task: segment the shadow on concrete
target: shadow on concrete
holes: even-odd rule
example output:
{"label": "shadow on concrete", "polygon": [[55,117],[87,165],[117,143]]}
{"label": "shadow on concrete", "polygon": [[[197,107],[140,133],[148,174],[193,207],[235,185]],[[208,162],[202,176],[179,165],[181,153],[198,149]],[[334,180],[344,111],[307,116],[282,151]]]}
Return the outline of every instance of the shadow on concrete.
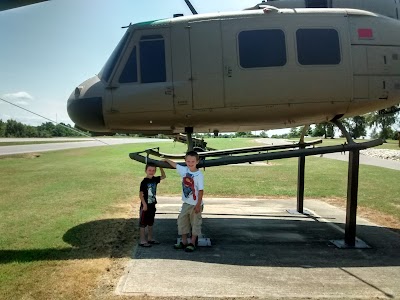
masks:
{"label": "shadow on concrete", "polygon": [[[255,266],[302,267],[306,268],[313,267],[323,268],[328,267],[361,267],[384,266],[400,266],[400,231],[396,229],[391,229],[373,226],[357,226],[357,236],[371,246],[371,249],[338,249],[328,241],[344,239],[344,234],[326,223],[319,222],[315,219],[305,218],[303,220],[239,218],[203,218],[203,233],[212,239],[213,247],[198,247],[195,253],[185,253],[184,251],[171,249],[175,240],[170,238],[170,232],[176,232],[176,221],[172,219],[158,219],[155,229],[162,244],[158,247],[146,248],[138,248],[135,254],[135,258],[142,259],[158,259],[187,260],[208,263]],[[343,223],[334,225],[342,227]],[[168,236],[162,233],[169,231]]]}
{"label": "shadow on concrete", "polygon": [[200,247],[193,253],[189,253],[179,250],[175,250],[171,247],[176,241],[176,219],[168,219],[159,214],[156,218],[155,231],[156,237],[162,244],[148,248],[137,247],[135,252],[131,253],[137,242],[138,219],[107,219],[84,223],[70,229],[64,234],[63,239],[70,247],[58,248],[15,250],[0,250],[0,263],[24,262],[54,260],[83,259],[109,257],[134,257],[138,259],[155,259],[184,260],[208,263],[254,266],[302,267],[308,268],[396,266],[400,266],[400,231],[396,229],[357,225],[357,236],[371,246],[371,249],[339,249],[329,243],[329,240],[344,239],[343,233],[333,227],[314,218],[304,218],[295,220],[274,218],[251,218],[243,216],[239,218],[225,216],[221,217],[208,217],[203,219],[203,233],[212,240],[213,247]]}

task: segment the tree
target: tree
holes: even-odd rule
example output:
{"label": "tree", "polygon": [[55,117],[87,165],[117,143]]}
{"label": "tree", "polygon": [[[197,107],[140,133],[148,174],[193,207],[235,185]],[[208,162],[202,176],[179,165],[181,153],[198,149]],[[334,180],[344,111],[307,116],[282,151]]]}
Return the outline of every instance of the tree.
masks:
{"label": "tree", "polygon": [[42,123],[41,125],[37,127],[38,135],[40,137],[52,137],[53,135],[53,130],[55,129],[55,125],[51,122],[45,122],[47,123]]}
{"label": "tree", "polygon": [[5,137],[5,129],[6,123],[4,122],[0,119],[0,137]]}
{"label": "tree", "polygon": [[24,125],[21,123],[11,119],[8,119],[5,128],[5,136],[8,137],[25,137],[25,125]]}
{"label": "tree", "polygon": [[289,133],[288,136],[290,138],[299,138],[301,134],[301,128],[299,127],[294,127],[292,128],[291,128]]}
{"label": "tree", "polygon": [[326,136],[326,131],[325,127],[323,123],[319,123],[318,125],[317,123],[312,131],[312,134],[310,134],[314,137],[317,137]]}
{"label": "tree", "polygon": [[317,124],[312,131],[312,134],[310,134],[314,137],[319,137],[324,136],[325,140],[328,136],[329,137],[332,139],[333,139],[335,134],[334,129],[334,124],[329,122],[322,122],[324,123]]}
{"label": "tree", "polygon": [[261,130],[260,137],[264,138],[268,138],[268,136],[267,132],[263,130],[262,132]]}
{"label": "tree", "polygon": [[235,137],[245,137],[246,136],[246,132],[236,132],[235,135]]}
{"label": "tree", "polygon": [[367,134],[366,128],[367,126],[367,121],[365,116],[354,116],[356,117],[348,118],[344,119],[343,122],[344,125],[353,139],[356,139],[362,136],[366,136]]}
{"label": "tree", "polygon": [[28,137],[37,137],[38,135],[37,129],[36,127],[27,125],[26,127],[25,125],[25,136]]}
{"label": "tree", "polygon": [[384,140],[392,137],[394,132],[393,131],[392,126],[396,123],[399,112],[399,106],[392,106],[392,107],[374,112],[370,113],[366,115],[366,119],[369,126],[373,127],[373,135]]}

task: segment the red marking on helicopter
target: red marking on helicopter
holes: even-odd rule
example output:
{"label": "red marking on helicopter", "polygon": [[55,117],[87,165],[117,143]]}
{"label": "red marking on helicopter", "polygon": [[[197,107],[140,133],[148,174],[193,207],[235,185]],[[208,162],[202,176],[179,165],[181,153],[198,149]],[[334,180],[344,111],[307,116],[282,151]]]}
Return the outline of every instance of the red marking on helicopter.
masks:
{"label": "red marking on helicopter", "polygon": [[359,39],[373,39],[373,32],[371,28],[359,28],[358,31],[358,35]]}

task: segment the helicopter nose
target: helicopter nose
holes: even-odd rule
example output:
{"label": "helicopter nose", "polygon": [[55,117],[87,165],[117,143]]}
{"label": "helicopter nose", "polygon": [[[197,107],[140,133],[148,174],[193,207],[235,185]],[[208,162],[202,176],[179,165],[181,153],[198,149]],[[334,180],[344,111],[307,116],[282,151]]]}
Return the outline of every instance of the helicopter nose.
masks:
{"label": "helicopter nose", "polygon": [[93,84],[93,79],[89,79],[74,90],[68,100],[67,107],[68,114],[73,122],[81,128],[91,131],[98,132],[104,132],[106,131],[103,112],[103,100],[102,96],[104,89],[99,81],[94,83]]}

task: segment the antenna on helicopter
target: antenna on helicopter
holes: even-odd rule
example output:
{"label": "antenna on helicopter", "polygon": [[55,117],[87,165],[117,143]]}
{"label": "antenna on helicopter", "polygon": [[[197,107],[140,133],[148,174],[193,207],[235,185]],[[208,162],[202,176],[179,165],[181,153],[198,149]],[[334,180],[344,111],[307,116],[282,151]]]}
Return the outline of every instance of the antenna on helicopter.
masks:
{"label": "antenna on helicopter", "polygon": [[185,0],[186,3],[191,11],[193,15],[198,14],[197,12],[191,3],[190,0]]}

